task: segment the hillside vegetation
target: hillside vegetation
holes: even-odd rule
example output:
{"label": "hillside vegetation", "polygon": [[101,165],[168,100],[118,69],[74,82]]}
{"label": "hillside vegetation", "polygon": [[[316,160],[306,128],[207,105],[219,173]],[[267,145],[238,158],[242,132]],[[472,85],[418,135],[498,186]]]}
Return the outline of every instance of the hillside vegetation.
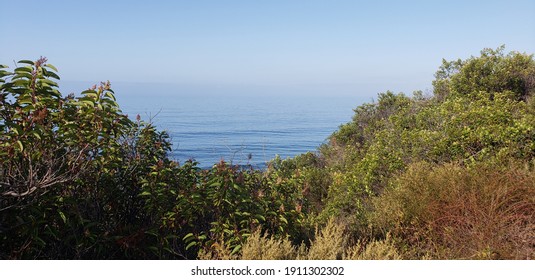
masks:
{"label": "hillside vegetation", "polygon": [[171,144],[167,133],[140,119],[132,120],[122,113],[108,81],[76,95],[62,95],[59,91],[57,69],[44,58],[34,61],[19,61],[14,69],[0,64],[0,258],[7,259],[483,259],[535,259],[535,61],[532,55],[516,52],[507,53],[501,48],[485,49],[476,57],[443,62],[436,73],[432,93],[416,92],[411,96],[389,92],[379,94],[377,101],[356,107],[353,119],[333,133],[328,143],[311,152],[288,159],[274,158],[263,171],[218,162],[209,170],[200,169],[194,161],[179,163],[169,158]]}

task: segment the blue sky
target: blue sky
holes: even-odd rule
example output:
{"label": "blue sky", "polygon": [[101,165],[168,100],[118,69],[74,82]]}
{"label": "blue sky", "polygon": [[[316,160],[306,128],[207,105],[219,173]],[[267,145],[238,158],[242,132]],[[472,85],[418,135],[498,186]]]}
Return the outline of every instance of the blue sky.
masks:
{"label": "blue sky", "polygon": [[293,88],[298,87],[347,92],[395,90],[409,92],[429,88],[433,75],[443,58],[449,59],[464,58],[478,54],[482,48],[506,45],[508,51],[515,50],[535,54],[535,1],[491,1],[356,1],[276,0],[240,1],[236,0],[148,1],[32,1],[0,1],[2,36],[0,47],[0,63],[11,65],[13,60],[35,59],[42,55],[58,68],[63,81],[82,81],[92,83],[102,80],[109,80],[113,83],[150,83],[209,86]]}

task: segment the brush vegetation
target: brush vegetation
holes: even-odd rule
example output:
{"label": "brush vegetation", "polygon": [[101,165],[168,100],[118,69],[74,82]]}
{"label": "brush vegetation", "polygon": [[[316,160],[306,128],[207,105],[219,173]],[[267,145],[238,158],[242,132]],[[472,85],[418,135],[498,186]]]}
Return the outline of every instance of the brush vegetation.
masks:
{"label": "brush vegetation", "polygon": [[195,161],[179,163],[168,158],[171,147],[169,135],[137,117],[134,121],[122,113],[108,81],[75,95],[62,95],[59,90],[57,69],[44,58],[34,61],[19,61],[13,69],[0,64],[0,259],[352,259],[535,259],[535,62],[532,55],[516,52],[506,53],[502,48],[485,49],[476,57],[443,62],[436,73],[432,93],[415,92],[411,96],[391,92],[379,93],[377,101],[357,106],[353,119],[333,133],[328,142],[317,150],[288,159],[274,158],[264,170],[234,166],[222,161],[205,170],[198,168]]}

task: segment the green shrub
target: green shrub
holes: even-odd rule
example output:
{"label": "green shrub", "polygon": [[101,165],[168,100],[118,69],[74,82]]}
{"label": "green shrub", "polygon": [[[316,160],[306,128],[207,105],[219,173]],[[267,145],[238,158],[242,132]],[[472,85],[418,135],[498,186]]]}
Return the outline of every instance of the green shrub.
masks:
{"label": "green shrub", "polygon": [[501,46],[495,50],[487,48],[481,51],[480,57],[474,57],[464,60],[449,61],[443,60],[443,63],[435,75],[436,79],[433,83],[435,95],[441,99],[445,98],[451,95],[469,95],[476,94],[480,92],[487,92],[490,97],[495,93],[504,92],[508,91],[513,93],[511,97],[515,100],[524,100],[535,93],[535,63],[533,56],[516,52],[512,52],[506,55],[504,52],[505,46]]}
{"label": "green shrub", "polygon": [[[103,191],[101,183],[110,171],[122,165],[118,155],[121,148],[122,137],[134,124],[121,113],[108,82],[84,91],[77,97],[70,95],[64,98],[58,90],[56,68],[43,58],[36,61],[19,61],[20,66],[10,73],[5,65],[0,72],[0,156],[0,220],[3,257],[17,258],[21,257],[52,258],[59,256],[78,258],[103,256],[113,242],[110,226],[115,227],[124,213],[110,205],[113,198],[120,197],[123,191],[110,186]],[[103,219],[97,221],[94,216]]]}

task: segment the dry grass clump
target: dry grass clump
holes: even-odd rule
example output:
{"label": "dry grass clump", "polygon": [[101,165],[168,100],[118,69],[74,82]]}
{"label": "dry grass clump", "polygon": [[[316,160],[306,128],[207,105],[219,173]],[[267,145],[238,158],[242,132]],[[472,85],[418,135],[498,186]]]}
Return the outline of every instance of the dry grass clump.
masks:
{"label": "dry grass clump", "polygon": [[260,233],[260,231],[256,231],[249,237],[242,248],[242,252],[241,259],[246,260],[283,260],[296,259],[299,251],[294,247],[289,239],[285,239],[279,240]]}
{"label": "dry grass clump", "polygon": [[449,164],[441,166],[434,166],[424,163],[411,165],[406,173],[401,176],[393,188],[388,190],[375,201],[376,214],[373,220],[376,226],[386,231],[392,231],[414,250],[414,259],[428,253],[433,258],[448,259],[535,259],[535,173],[527,168],[520,166],[512,166],[508,168],[478,166],[469,169],[456,164]]}
{"label": "dry grass clump", "polygon": [[356,246],[353,246],[347,249],[343,259],[352,260],[399,260],[403,259],[399,251],[395,245],[395,243],[390,234],[387,234],[386,238],[382,240],[375,240],[363,245],[363,242],[358,242]]}
{"label": "dry grass clump", "polygon": [[337,223],[334,219],[330,219],[324,227],[320,230],[316,228],[315,240],[311,244],[305,256],[300,256],[301,259],[312,260],[334,260],[341,259],[345,250],[347,247],[347,240],[346,231],[344,225]]}

